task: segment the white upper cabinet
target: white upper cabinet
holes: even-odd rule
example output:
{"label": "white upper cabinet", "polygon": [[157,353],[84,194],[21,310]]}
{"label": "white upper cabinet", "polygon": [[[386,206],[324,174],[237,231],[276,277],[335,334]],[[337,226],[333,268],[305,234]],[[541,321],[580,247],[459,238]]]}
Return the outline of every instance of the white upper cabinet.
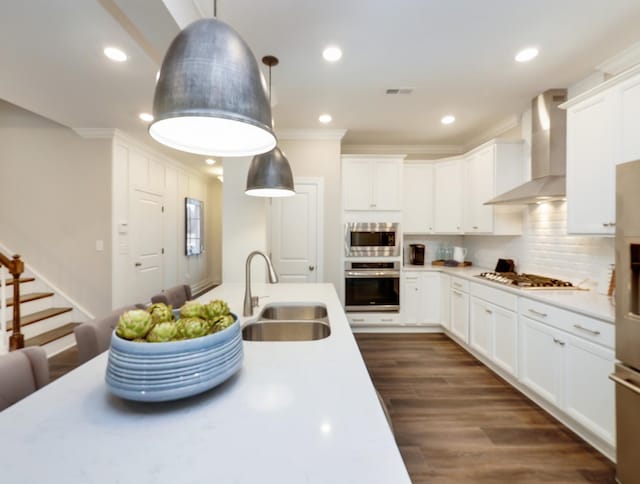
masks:
{"label": "white upper cabinet", "polygon": [[364,156],[358,157],[344,156],[342,160],[342,179],[344,210],[395,211],[402,211],[402,157],[380,157]]}
{"label": "white upper cabinet", "polygon": [[406,233],[434,233],[434,165],[422,163],[420,164],[405,164],[403,168],[403,231]]}
{"label": "white upper cabinet", "polygon": [[466,174],[464,195],[466,202],[464,213],[464,232],[472,234],[518,235],[522,233],[522,214],[523,210],[521,206],[502,206],[484,205],[484,203],[524,182],[523,171],[522,141],[516,141],[494,140],[468,153],[465,159],[466,167]]}
{"label": "white upper cabinet", "polygon": [[619,131],[620,135],[620,144],[618,152],[617,163],[623,163],[640,159],[640,76],[637,76],[619,85],[619,104],[620,108],[618,121],[621,127]]}
{"label": "white upper cabinet", "polygon": [[463,233],[463,184],[464,178],[463,161],[459,159],[446,160],[436,163],[434,176],[435,186],[435,207],[434,228],[436,233]]}
{"label": "white upper cabinet", "polygon": [[573,106],[567,110],[567,229],[569,233],[590,234],[613,234],[615,229],[615,173],[613,124],[616,101],[615,93],[608,91]]}

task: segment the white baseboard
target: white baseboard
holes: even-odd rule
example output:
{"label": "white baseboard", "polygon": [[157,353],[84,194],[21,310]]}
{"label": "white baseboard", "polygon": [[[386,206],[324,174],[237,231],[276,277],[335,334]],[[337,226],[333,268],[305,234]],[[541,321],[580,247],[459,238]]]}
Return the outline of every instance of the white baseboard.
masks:
{"label": "white baseboard", "polygon": [[375,325],[377,326],[362,324],[364,325],[352,325],[351,328],[353,333],[443,333],[443,330],[441,326],[410,326],[406,325],[394,326],[385,326]]}

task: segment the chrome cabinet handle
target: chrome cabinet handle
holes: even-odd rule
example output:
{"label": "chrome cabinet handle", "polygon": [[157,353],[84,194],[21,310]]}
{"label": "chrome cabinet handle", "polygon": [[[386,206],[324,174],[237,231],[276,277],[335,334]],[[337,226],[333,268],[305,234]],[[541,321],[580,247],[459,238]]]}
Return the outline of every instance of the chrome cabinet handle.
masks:
{"label": "chrome cabinet handle", "polygon": [[473,226],[472,228],[476,230],[478,229],[478,226]]}
{"label": "chrome cabinet handle", "polygon": [[453,292],[454,294],[459,296],[463,296],[463,293],[459,292],[460,291],[453,290]]}
{"label": "chrome cabinet handle", "polygon": [[545,313],[540,312],[533,309],[528,309],[529,312],[535,315],[542,317],[546,317],[549,316]]}
{"label": "chrome cabinet handle", "polygon": [[610,374],[608,379],[610,379],[616,383],[621,385],[627,389],[635,393],[640,395],[640,388],[636,386],[630,381],[621,378],[614,374]]}
{"label": "chrome cabinet handle", "polygon": [[461,288],[463,287],[462,284],[455,282],[452,284],[456,287]]}
{"label": "chrome cabinet handle", "polygon": [[554,337],[553,339],[554,343],[559,344],[562,346],[566,345],[564,344],[566,343]]}
{"label": "chrome cabinet handle", "polygon": [[433,227],[428,227],[428,231],[429,229],[431,232],[432,228]]}
{"label": "chrome cabinet handle", "polygon": [[352,321],[355,322],[364,322],[364,319],[362,318],[352,318]]}
{"label": "chrome cabinet handle", "polygon": [[139,267],[143,264],[140,262],[136,262],[135,265],[135,267]]}
{"label": "chrome cabinet handle", "polygon": [[493,312],[493,311],[487,308],[485,308],[485,312],[488,314],[492,314]]}
{"label": "chrome cabinet handle", "polygon": [[384,322],[393,322],[393,319],[387,318],[382,318],[381,321]]}
{"label": "chrome cabinet handle", "polygon": [[578,324],[574,324],[574,326],[575,328],[589,333],[597,336],[601,334],[600,331],[590,329],[582,326]]}

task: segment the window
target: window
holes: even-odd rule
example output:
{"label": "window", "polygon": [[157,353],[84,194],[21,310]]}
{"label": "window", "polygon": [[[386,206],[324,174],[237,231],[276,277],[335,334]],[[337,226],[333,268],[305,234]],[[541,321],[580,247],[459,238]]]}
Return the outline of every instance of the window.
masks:
{"label": "window", "polygon": [[199,200],[189,198],[185,198],[185,220],[186,224],[185,241],[185,252],[186,256],[200,255],[204,249],[203,234],[204,236],[203,202]]}

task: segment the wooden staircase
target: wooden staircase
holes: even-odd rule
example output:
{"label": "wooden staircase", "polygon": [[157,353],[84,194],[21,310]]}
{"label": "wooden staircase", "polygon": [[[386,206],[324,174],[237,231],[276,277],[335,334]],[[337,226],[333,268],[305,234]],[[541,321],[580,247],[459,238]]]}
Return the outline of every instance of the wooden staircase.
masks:
{"label": "wooden staircase", "polygon": [[[9,319],[9,314],[16,314],[14,298],[18,294],[19,337],[11,338],[10,350],[14,350],[20,347],[43,346],[49,356],[65,349],[74,343],[73,329],[81,323],[75,322],[69,322],[69,318],[75,317],[77,312],[74,308],[64,304],[60,304],[61,300],[43,284],[39,283],[35,277],[16,277],[16,272],[10,268],[11,273],[14,277],[5,281],[7,293],[13,293],[14,297],[7,297],[6,301],[7,315],[6,331],[12,337],[14,328],[13,319]],[[0,260],[3,264],[9,259],[5,256]],[[30,286],[37,286],[33,291],[29,291]],[[16,292],[14,285],[19,285]],[[17,268],[24,270],[23,265]]]}

